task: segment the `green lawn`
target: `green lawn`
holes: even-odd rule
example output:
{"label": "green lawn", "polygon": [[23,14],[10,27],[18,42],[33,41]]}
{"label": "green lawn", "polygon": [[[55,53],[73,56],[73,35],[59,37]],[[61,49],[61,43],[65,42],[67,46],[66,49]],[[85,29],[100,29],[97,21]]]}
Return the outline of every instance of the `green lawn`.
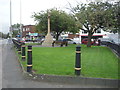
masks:
{"label": "green lawn", "polygon": [[[75,55],[75,50],[76,45],[71,45],[67,47],[33,47],[33,52],[32,50],[33,56],[33,70],[36,71],[37,74],[44,74],[61,75],[72,75],[73,77],[74,73]],[[82,65],[81,76],[84,77],[90,77],[103,78],[107,78],[118,79],[118,60],[119,60],[112,52],[109,48],[100,46],[92,46],[91,48],[87,48],[85,45],[81,45],[81,61]],[[25,65],[23,66],[26,66],[26,62],[21,62]]]}

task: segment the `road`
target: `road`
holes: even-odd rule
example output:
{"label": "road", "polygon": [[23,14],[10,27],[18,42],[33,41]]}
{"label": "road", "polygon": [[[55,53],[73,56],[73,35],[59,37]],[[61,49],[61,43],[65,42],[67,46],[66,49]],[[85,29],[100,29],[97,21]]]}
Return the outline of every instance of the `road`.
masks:
{"label": "road", "polygon": [[2,49],[3,51],[2,47],[7,44],[7,39],[2,40],[4,39],[0,39],[0,90],[2,87],[2,62],[3,56]]}
{"label": "road", "polygon": [[22,72],[21,73],[21,68],[17,59],[15,55],[15,53],[13,49],[12,45],[7,43],[7,40],[3,40],[2,47],[0,48],[0,52],[3,52],[1,53],[0,53],[2,56],[2,70],[1,69],[0,73],[2,72],[2,78],[1,77],[0,79],[2,79],[2,84],[2,88],[82,88],[86,87],[84,88],[88,87],[84,85],[85,86],[82,86],[78,84],[79,85],[67,84],[63,84],[57,83],[51,82],[53,83],[36,81],[29,80],[24,78]]}
{"label": "road", "polygon": [[0,90],[2,87],[2,50],[1,52],[2,48],[2,40],[0,38]]}
{"label": "road", "polygon": [[108,34],[108,38],[112,40],[114,40],[112,41],[116,44],[120,44],[120,36],[117,34]]}

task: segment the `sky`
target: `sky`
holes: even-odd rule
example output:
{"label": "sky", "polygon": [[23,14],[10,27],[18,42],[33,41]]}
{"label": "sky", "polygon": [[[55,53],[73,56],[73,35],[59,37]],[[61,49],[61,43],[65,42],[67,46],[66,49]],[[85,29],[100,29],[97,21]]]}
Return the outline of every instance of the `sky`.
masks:
{"label": "sky", "polygon": [[[72,6],[78,5],[77,4],[78,1],[81,2],[83,2],[84,4],[85,0],[16,0],[11,0],[11,6],[12,12],[11,10],[12,16],[12,25],[18,23],[20,23],[20,1],[21,1],[21,23],[25,25],[30,25],[28,24],[34,25],[35,23],[33,18],[30,17],[32,16],[34,12],[41,12],[39,11],[50,9],[55,7],[62,10],[69,11],[65,8],[68,7],[69,7],[68,1]],[[1,8],[0,13],[0,32],[3,31],[1,32],[7,33],[9,31],[10,23],[10,0],[0,0],[0,10]]]}
{"label": "sky", "polygon": [[[15,24],[20,23],[20,15],[21,17],[21,23],[25,25],[31,25],[29,24],[33,25],[35,24],[34,19],[30,17],[32,16],[34,12],[41,12],[39,11],[50,9],[55,7],[61,10],[63,10],[67,12],[69,12],[68,8],[67,10],[66,7],[70,7],[69,4],[69,3],[73,6],[75,6],[79,3],[77,2],[81,3],[85,3],[89,1],[90,0],[15,0],[11,0],[11,6],[12,12],[11,10],[12,16],[12,25]],[[1,32],[7,33],[9,31],[10,23],[10,0],[0,0],[0,32],[3,31]],[[21,16],[20,13],[20,1],[21,1]]]}

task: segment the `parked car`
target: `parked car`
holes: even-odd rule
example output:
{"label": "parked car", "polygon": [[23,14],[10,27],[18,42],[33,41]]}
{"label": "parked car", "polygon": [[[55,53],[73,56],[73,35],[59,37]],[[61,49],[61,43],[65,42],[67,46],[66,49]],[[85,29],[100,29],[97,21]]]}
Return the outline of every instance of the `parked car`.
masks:
{"label": "parked car", "polygon": [[[39,40],[41,43],[45,41],[45,38],[42,38]],[[53,38],[53,42],[54,41],[57,39]]]}
{"label": "parked car", "polygon": [[[17,38],[13,38],[11,39],[18,40]],[[8,39],[10,39],[9,37]]]}
{"label": "parked car", "polygon": [[[98,39],[92,39],[91,41],[91,45],[98,45],[99,43]],[[84,38],[86,39],[83,39],[81,43],[83,44],[87,44],[88,42],[88,38]]]}
{"label": "parked car", "polygon": [[[117,44],[115,41],[109,38],[99,38],[99,40],[100,40],[102,45],[107,45],[105,44],[111,43],[115,44],[116,43]],[[116,39],[116,41],[117,41],[117,40]]]}
{"label": "parked car", "polygon": [[63,39],[63,41],[67,41],[69,45],[70,44],[76,44],[76,42],[75,42],[71,39],[66,38],[68,39]]}
{"label": "parked car", "polygon": [[[102,41],[100,42],[108,42],[115,43],[114,40],[113,40],[109,38],[100,38],[98,39]],[[116,41],[117,41],[117,40],[116,39]]]}

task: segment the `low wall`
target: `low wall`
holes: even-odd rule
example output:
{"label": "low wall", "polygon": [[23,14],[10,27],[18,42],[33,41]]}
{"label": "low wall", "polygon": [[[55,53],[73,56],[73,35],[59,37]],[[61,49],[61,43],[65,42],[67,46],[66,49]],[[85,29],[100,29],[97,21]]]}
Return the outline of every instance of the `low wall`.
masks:
{"label": "low wall", "polygon": [[118,45],[114,43],[103,41],[102,40],[101,45],[104,45],[112,49],[113,51],[114,49],[114,51],[120,58],[120,45]]}
{"label": "low wall", "polygon": [[95,78],[91,78],[76,76],[64,76],[52,75],[34,74],[26,73],[25,76],[27,79],[35,80],[36,81],[55,82],[60,83],[75,84],[83,86],[87,85],[86,86],[86,87],[90,86],[88,87],[94,87],[109,88],[118,88],[119,80],[113,79],[107,79]]}

